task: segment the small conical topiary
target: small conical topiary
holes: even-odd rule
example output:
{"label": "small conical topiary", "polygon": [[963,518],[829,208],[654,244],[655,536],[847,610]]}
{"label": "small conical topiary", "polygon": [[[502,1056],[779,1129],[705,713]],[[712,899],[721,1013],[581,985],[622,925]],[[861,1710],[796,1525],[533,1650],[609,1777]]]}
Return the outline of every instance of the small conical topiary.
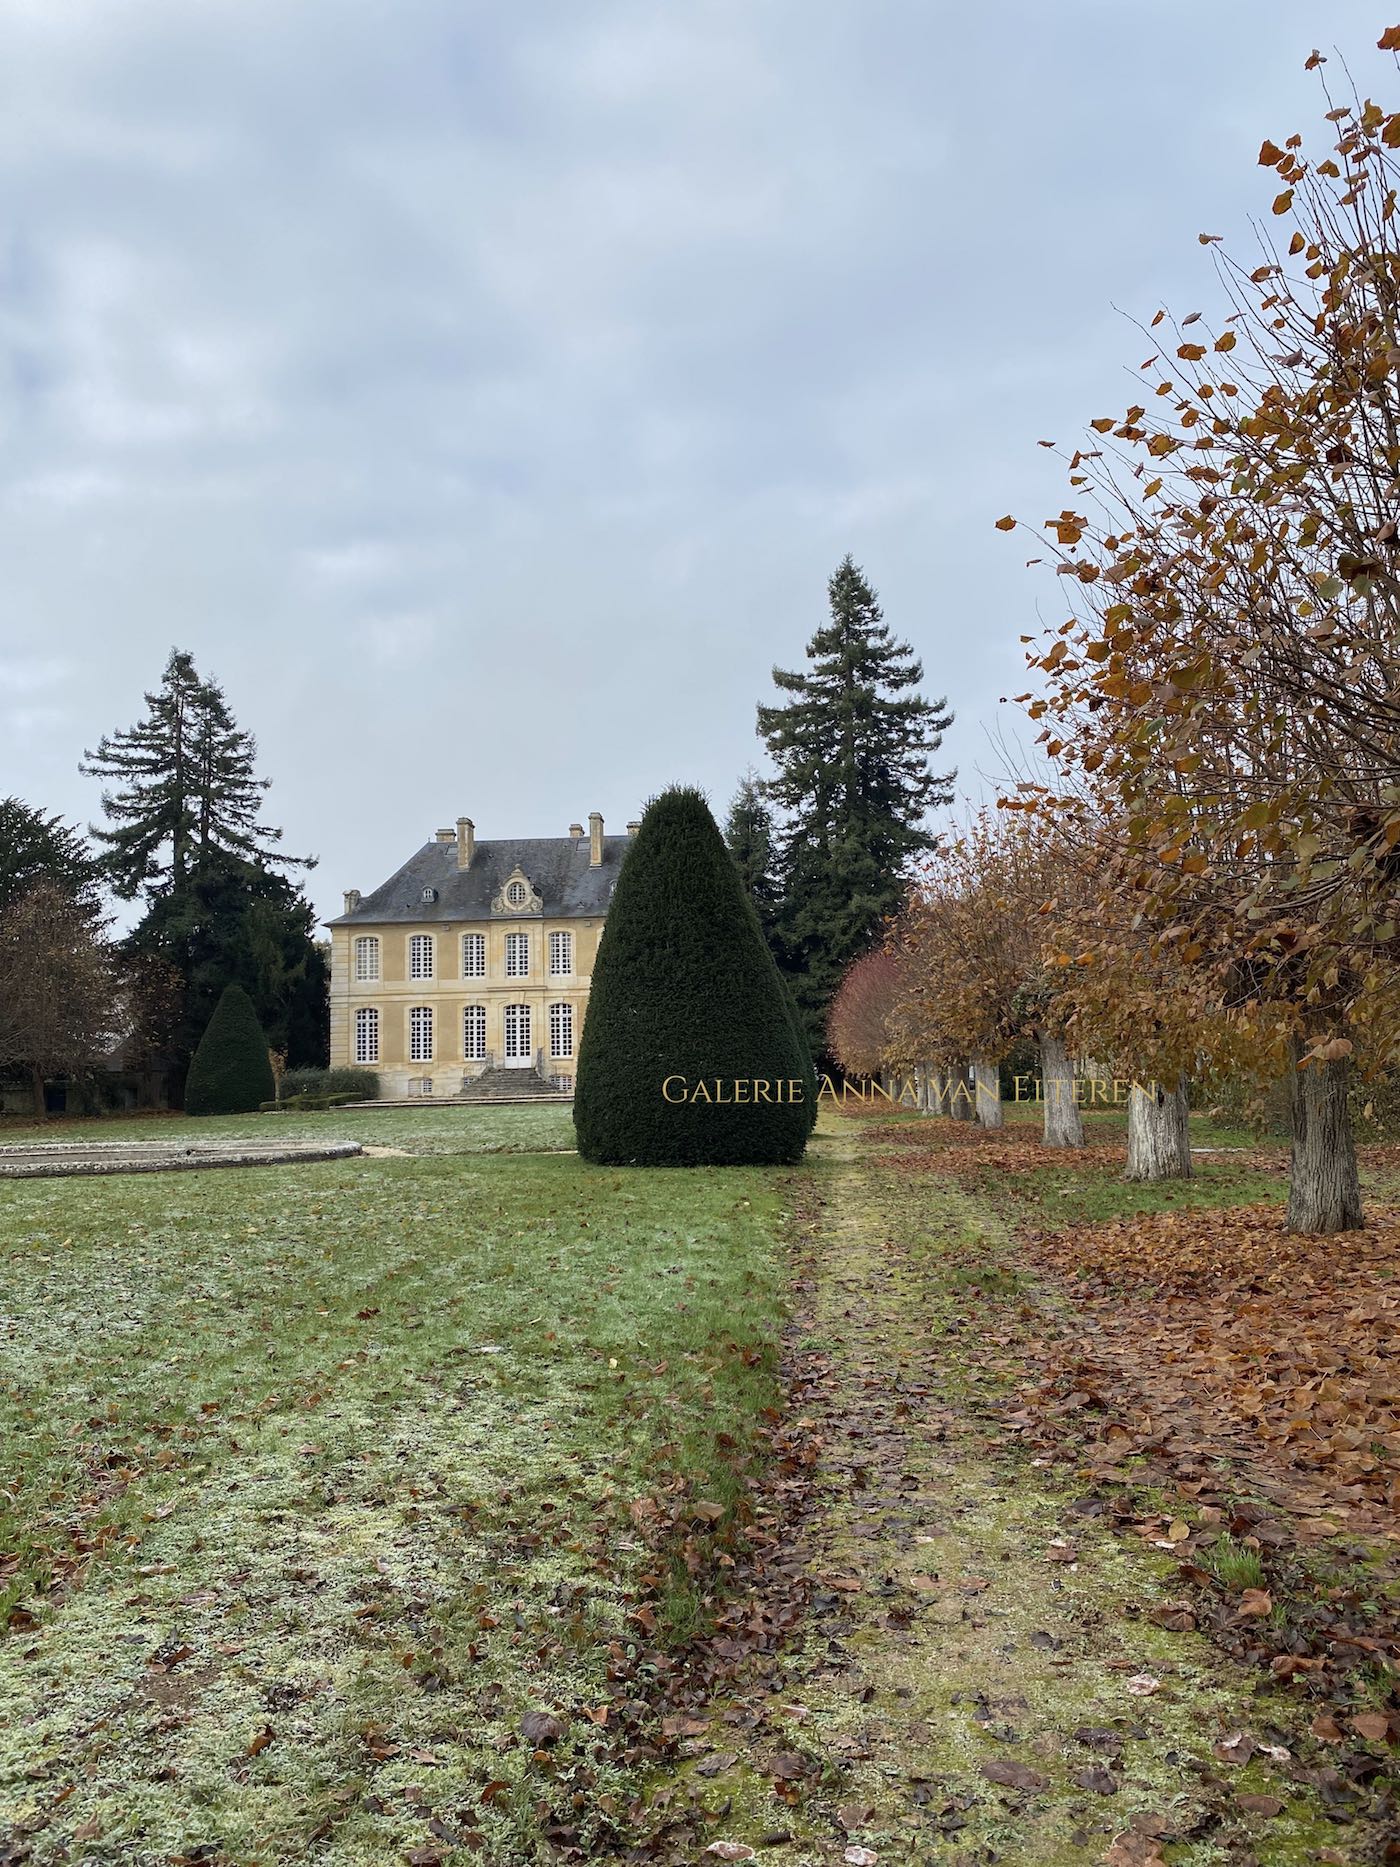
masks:
{"label": "small conical topiary", "polygon": [[810,1130],[815,1086],[811,1060],[792,1020],[787,996],[743,883],[701,793],[675,787],[650,803],[616,883],[595,962],[576,1076],[574,1114],[580,1152],[586,1160],[608,1164],[685,1165],[792,1162],[801,1156]]}
{"label": "small conical topiary", "polygon": [[230,983],[224,990],[192,1058],[186,1078],[185,1109],[189,1115],[231,1114],[256,1111],[262,1103],[273,1100],[276,1092],[267,1041],[248,993],[238,983]]}

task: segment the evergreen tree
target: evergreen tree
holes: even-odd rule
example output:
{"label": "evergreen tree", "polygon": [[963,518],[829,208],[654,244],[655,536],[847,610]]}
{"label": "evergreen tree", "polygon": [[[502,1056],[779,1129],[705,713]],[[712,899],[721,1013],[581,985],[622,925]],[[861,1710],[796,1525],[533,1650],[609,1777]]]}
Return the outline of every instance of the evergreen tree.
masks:
{"label": "evergreen tree", "polygon": [[308,860],[278,854],[281,831],[258,821],[267,782],[254,774],[255,740],[237,727],[220,686],[199,676],[189,652],[172,650],[159,689],[145,694],[146,713],[135,725],[103,737],[95,752],[85,752],[80,771],[113,782],[102,794],[102,807],[113,827],[92,832],[105,849],[101,864],[117,896],[127,900],[180,895],[194,867],[218,853],[278,867],[310,867]]}
{"label": "evergreen tree", "polygon": [[767,937],[771,940],[775,927],[780,897],[780,887],[777,872],[777,849],[772,813],[764,799],[757,775],[751,767],[740,782],[730,806],[724,829],[725,841],[737,865],[746,891]]}
{"label": "evergreen tree", "polygon": [[54,814],[47,816],[14,796],[0,798],[0,912],[43,881],[62,890],[70,899],[96,917],[99,911],[97,871],[91,852],[83,837]]}
{"label": "evergreen tree", "polygon": [[577,1071],[574,1114],[581,1156],[597,1163],[667,1165],[785,1162],[801,1157],[812,1115],[804,1090],[809,1063],[794,1028],[776,967],[733,863],[702,795],[677,787],[649,805],[619,876],[596,958]]}
{"label": "evergreen tree", "polygon": [[241,986],[233,981],[225,987],[190,1062],[185,1089],[185,1111],[191,1115],[231,1114],[257,1111],[261,1103],[275,1098],[275,1083],[266,1038],[251,1000]]}
{"label": "evergreen tree", "polygon": [[126,943],[128,953],[180,977],[180,1001],[170,1020],[170,1059],[177,1073],[191,1053],[226,983],[235,979],[247,991],[266,1030],[294,1064],[324,1063],[328,1018],[322,963],[314,949],[315,914],[307,900],[279,870],[311,867],[310,861],[278,853],[281,831],[260,820],[268,781],[256,776],[256,740],[238,726],[219,684],[200,676],[189,652],[174,650],[157,691],[145,695],[146,712],[135,726],[105,736],[80,769],[110,781],[101,801],[112,827],[94,832],[105,848],[100,865],[119,897],[145,900],[145,915]]}
{"label": "evergreen tree", "polygon": [[290,1066],[325,1064],[328,1028],[324,960],[314,942],[315,912],[294,884],[261,866],[216,852],[197,865],[179,894],[158,898],[127,942],[130,951],[164,960],[183,980],[182,1004],[171,1037],[176,1058],[188,1057],[226,984],[234,980],[247,992],[271,1045],[285,1052]]}
{"label": "evergreen tree", "polygon": [[908,861],[934,841],[924,824],[928,809],[951,802],[954,773],[935,775],[928,765],[952,719],[942,699],[931,703],[917,691],[924,673],[908,644],[894,638],[864,575],[848,554],[829,581],[830,621],[816,632],[807,648],[807,670],[772,672],[786,702],[758,708],[758,729],[777,771],[762,789],[785,814],[783,845],[785,893],[778,927],[814,1052],[822,1047],[826,1008],[847,964],[870,943],[900,904]]}

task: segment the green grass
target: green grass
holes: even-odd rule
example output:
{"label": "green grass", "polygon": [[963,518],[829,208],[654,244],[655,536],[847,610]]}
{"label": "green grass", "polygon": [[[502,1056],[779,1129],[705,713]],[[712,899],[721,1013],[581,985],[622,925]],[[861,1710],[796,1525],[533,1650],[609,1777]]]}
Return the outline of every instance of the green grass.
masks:
{"label": "green grass", "polygon": [[[370,1115],[385,1145],[425,1139],[436,1155],[194,1174],[0,1183],[0,1574],[20,1615],[0,1648],[0,1816],[31,1823],[32,1862],[166,1860],[204,1848],[238,1866],[303,1857],[367,1867],[434,1844],[434,1829],[482,1837],[482,1857],[503,1864],[557,1857],[542,1837],[545,1806],[587,1824],[626,1802],[629,1784],[582,1708],[604,1704],[647,1637],[645,1601],[683,1630],[699,1605],[683,1568],[669,1585],[627,1506],[645,1499],[733,1502],[775,1381],[785,1178],[757,1171],[642,1172],[591,1169],[572,1156],[524,1157],[464,1150],[544,1138],[558,1110]],[[518,1736],[528,1708],[568,1715],[567,1736],[543,1763]]]}
{"label": "green grass", "polygon": [[570,1108],[561,1104],[527,1105],[499,1107],[452,1107],[394,1108],[192,1118],[181,1114],[55,1119],[43,1124],[0,1122],[0,1144],[18,1144],[28,1140],[76,1142],[196,1138],[335,1138],[398,1148],[416,1155],[431,1155],[572,1149],[575,1141]]}

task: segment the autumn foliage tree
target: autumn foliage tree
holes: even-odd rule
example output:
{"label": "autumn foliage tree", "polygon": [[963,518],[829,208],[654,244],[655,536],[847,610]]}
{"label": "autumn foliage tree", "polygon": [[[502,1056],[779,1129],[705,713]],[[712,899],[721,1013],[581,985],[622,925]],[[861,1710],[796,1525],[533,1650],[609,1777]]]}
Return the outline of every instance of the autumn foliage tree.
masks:
{"label": "autumn foliage tree", "polygon": [[[1288,1226],[1323,1233],[1359,1225],[1362,1211],[1346,1096],[1352,1072],[1390,1068],[1400,1042],[1400,476],[1400,243],[1396,227],[1400,112],[1328,98],[1332,145],[1314,160],[1296,136],[1262,145],[1260,163],[1277,174],[1272,212],[1281,233],[1251,269],[1216,251],[1222,316],[1152,319],[1154,353],[1142,365],[1147,390],[1122,414],[1093,420],[1093,440],[1069,457],[1071,504],[1046,526],[1074,613],[1030,652],[1041,689],[1026,698],[1062,778],[1014,800],[1046,822],[1090,809],[1111,826],[1100,897],[1126,913],[1217,1066],[1289,1076],[1294,1131]],[[1381,37],[1382,50],[1400,49],[1400,27]]]}
{"label": "autumn foliage tree", "polygon": [[849,1076],[874,1077],[891,1065],[892,1019],[901,994],[901,968],[894,954],[884,948],[875,948],[854,960],[845,973],[827,1014],[827,1039],[829,1050]]}
{"label": "autumn foliage tree", "polygon": [[1044,1138],[1047,1145],[1072,1146],[1083,1142],[1082,1126],[1075,1101],[1059,974],[1052,955],[1055,932],[1075,882],[1062,845],[1046,825],[1004,813],[981,810],[931,856],[910,893],[896,934],[905,957],[904,1017],[925,1054],[946,1064],[970,1060],[979,1108],[996,1097],[997,1065],[1018,1036],[1031,1035],[1039,1047],[1044,1088]]}

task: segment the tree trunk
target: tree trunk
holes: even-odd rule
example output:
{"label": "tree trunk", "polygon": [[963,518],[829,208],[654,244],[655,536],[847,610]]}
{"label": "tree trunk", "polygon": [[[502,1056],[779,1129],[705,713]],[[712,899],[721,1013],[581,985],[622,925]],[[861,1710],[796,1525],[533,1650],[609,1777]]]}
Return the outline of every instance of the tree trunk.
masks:
{"label": "tree trunk", "polygon": [[951,1113],[950,1088],[950,1079],[951,1073],[946,1066],[940,1065],[931,1069],[928,1084],[928,1098],[929,1112],[935,1116],[947,1118]]}
{"label": "tree trunk", "polygon": [[915,1066],[915,1079],[917,1090],[917,1108],[922,1115],[930,1112],[930,1070],[928,1065],[922,1063]]}
{"label": "tree trunk", "polygon": [[1043,1144],[1052,1147],[1075,1147],[1083,1145],[1083,1128],[1079,1110],[1074,1099],[1074,1081],[1065,1042],[1058,1036],[1040,1032],[1038,1036],[1044,1103]]}
{"label": "tree trunk", "polygon": [[1302,1040],[1293,1040],[1290,1085],[1292,1148],[1286,1222],[1289,1231],[1307,1234],[1324,1234],[1360,1228],[1364,1223],[1354,1143],[1347,1103],[1351,1066],[1349,1056],[1298,1067],[1304,1050]]}
{"label": "tree trunk", "polygon": [[31,1069],[31,1083],[33,1102],[33,1113],[42,1119],[46,1114],[45,1077],[43,1069],[35,1064]]}
{"label": "tree trunk", "polygon": [[950,1072],[951,1092],[951,1114],[954,1120],[972,1122],[976,1120],[975,1088],[972,1069],[967,1063],[960,1061]]}
{"label": "tree trunk", "polygon": [[983,1057],[974,1059],[972,1069],[977,1118],[985,1129],[1000,1129],[1003,1125],[1003,1115],[1000,1094],[1000,1073],[997,1061]]}
{"label": "tree trunk", "polygon": [[1184,1076],[1172,1092],[1156,1081],[1143,1087],[1134,1083],[1130,1090],[1128,1105],[1128,1143],[1126,1180],[1148,1182],[1193,1176],[1189,1131],[1189,1116]]}

